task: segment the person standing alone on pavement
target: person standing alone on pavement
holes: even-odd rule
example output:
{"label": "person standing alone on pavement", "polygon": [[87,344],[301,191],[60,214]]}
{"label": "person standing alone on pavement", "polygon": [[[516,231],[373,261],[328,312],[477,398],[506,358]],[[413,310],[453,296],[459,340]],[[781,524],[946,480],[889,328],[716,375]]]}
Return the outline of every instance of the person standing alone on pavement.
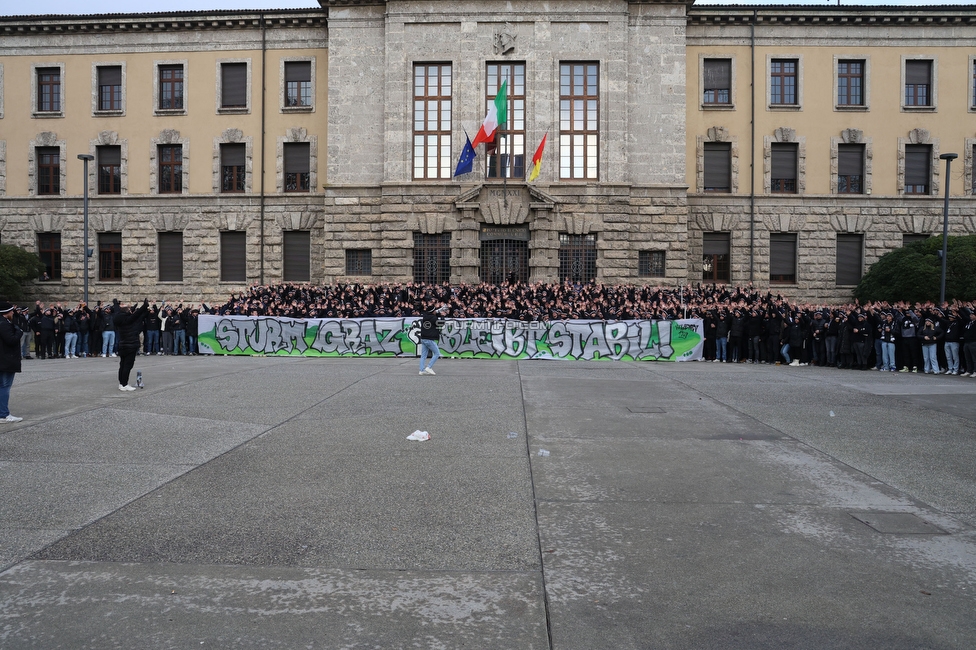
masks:
{"label": "person standing alone on pavement", "polygon": [[20,422],[22,418],[14,416],[9,412],[9,395],[16,373],[21,372],[21,341],[22,331],[15,321],[14,305],[0,298],[0,354],[0,422]]}
{"label": "person standing alone on pavement", "polygon": [[119,377],[119,390],[126,391],[133,391],[137,388],[128,385],[130,373],[134,365],[140,344],[139,336],[143,328],[144,321],[148,313],[149,307],[147,298],[138,309],[133,305],[127,308],[122,307],[114,317],[114,324],[119,340],[119,356],[120,360]]}
{"label": "person standing alone on pavement", "polygon": [[[422,312],[420,323],[420,341],[421,345],[420,356],[420,375],[434,375],[433,365],[440,356],[438,344],[441,330],[444,323],[443,316],[447,310],[447,306],[443,305],[435,310]],[[427,363],[428,355],[430,356],[429,364]]]}

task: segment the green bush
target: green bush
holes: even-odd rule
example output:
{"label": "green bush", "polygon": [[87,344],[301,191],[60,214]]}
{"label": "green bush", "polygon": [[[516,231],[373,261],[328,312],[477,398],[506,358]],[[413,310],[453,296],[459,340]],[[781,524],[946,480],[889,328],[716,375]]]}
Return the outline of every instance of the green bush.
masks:
{"label": "green bush", "polygon": [[[862,278],[854,292],[854,297],[863,303],[869,301],[905,301],[914,302],[937,301],[940,293],[942,236],[938,236],[914,243],[888,253],[879,259]],[[976,235],[948,237],[946,281],[946,301],[955,299],[969,301],[976,299]]]}
{"label": "green bush", "polygon": [[14,245],[0,244],[0,294],[13,301],[24,298],[24,284],[29,281],[36,280],[46,267],[37,255]]}

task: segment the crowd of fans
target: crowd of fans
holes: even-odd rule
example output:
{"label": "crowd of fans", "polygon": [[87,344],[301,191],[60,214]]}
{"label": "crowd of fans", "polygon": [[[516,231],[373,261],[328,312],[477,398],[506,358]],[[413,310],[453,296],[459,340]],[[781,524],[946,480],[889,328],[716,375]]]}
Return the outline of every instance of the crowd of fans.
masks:
{"label": "crowd of fans", "polygon": [[770,292],[724,285],[667,287],[562,282],[558,284],[526,283],[435,285],[412,283],[363,285],[343,284],[322,287],[290,284],[251,287],[214,310],[220,314],[314,318],[412,317],[446,303],[449,318],[506,318],[524,321],[545,321],[569,319],[622,320],[636,319],[655,320],[702,319],[705,333],[704,360],[718,362],[832,366],[847,369],[943,373],[976,377],[976,304],[957,301],[941,305],[903,302],[835,305],[794,303]]}
{"label": "crowd of fans", "polygon": [[[195,354],[199,313],[298,318],[353,318],[412,317],[447,304],[447,318],[506,318],[524,321],[586,320],[655,320],[702,319],[705,333],[704,360],[716,362],[831,366],[844,369],[879,370],[976,376],[976,306],[971,302],[934,303],[799,304],[767,291],[721,285],[665,287],[565,282],[561,283],[443,284],[394,283],[321,286],[286,284],[252,287],[217,307],[152,304],[143,337],[143,354]],[[37,358],[100,356],[114,356],[114,334],[111,315],[119,308],[118,300],[108,305],[67,307],[38,305],[20,315],[25,334],[24,355],[28,359],[27,337],[34,336]]]}
{"label": "crowd of fans", "polygon": [[[59,303],[46,306],[39,300],[32,309],[22,307],[17,314],[17,323],[24,332],[21,351],[23,359],[32,359],[31,348],[38,359],[100,357],[117,357],[118,349],[114,316],[122,307],[117,299],[104,305],[100,302],[93,308],[83,302],[72,308]],[[179,305],[171,306],[163,302],[159,305],[152,303],[141,337],[142,345],[141,355],[197,355],[198,317],[205,306],[198,307]]]}

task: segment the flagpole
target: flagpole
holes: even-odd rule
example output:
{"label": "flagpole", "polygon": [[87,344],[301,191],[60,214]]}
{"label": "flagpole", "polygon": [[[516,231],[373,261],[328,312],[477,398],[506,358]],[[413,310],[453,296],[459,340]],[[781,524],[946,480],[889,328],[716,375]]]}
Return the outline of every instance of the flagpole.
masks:
{"label": "flagpole", "polygon": [[[509,154],[509,158],[505,159],[505,164],[503,170],[503,205],[506,209],[508,208],[507,197],[507,179],[509,168],[509,164],[511,160],[511,154]],[[499,125],[499,138],[502,143],[505,137],[502,131],[502,125]],[[507,83],[509,79],[507,74],[504,82]],[[505,99],[506,103],[508,102],[507,96]],[[506,108],[506,117],[507,115],[507,106]]]}

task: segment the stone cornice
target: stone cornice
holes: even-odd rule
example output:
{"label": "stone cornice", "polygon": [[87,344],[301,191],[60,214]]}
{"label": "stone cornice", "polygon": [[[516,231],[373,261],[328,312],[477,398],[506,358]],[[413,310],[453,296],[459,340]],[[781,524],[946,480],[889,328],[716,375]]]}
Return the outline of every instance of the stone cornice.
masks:
{"label": "stone cornice", "polygon": [[240,29],[244,30],[259,29],[263,18],[268,29],[280,29],[314,27],[327,27],[327,17],[324,11],[303,9],[297,10],[183,12],[134,14],[7,16],[0,17],[0,36],[31,36],[49,34],[106,34],[224,30]]}
{"label": "stone cornice", "polygon": [[[366,6],[385,5],[388,0],[318,0],[319,4],[326,9],[331,7]],[[669,5],[681,5],[690,6],[695,0],[626,0],[630,4],[646,4]],[[549,3],[554,7],[559,3]]]}
{"label": "stone cornice", "polygon": [[916,6],[835,6],[759,5],[755,6],[739,5],[704,5],[688,7],[687,19],[688,25],[719,25],[810,26],[943,26],[976,24],[976,5]]}

